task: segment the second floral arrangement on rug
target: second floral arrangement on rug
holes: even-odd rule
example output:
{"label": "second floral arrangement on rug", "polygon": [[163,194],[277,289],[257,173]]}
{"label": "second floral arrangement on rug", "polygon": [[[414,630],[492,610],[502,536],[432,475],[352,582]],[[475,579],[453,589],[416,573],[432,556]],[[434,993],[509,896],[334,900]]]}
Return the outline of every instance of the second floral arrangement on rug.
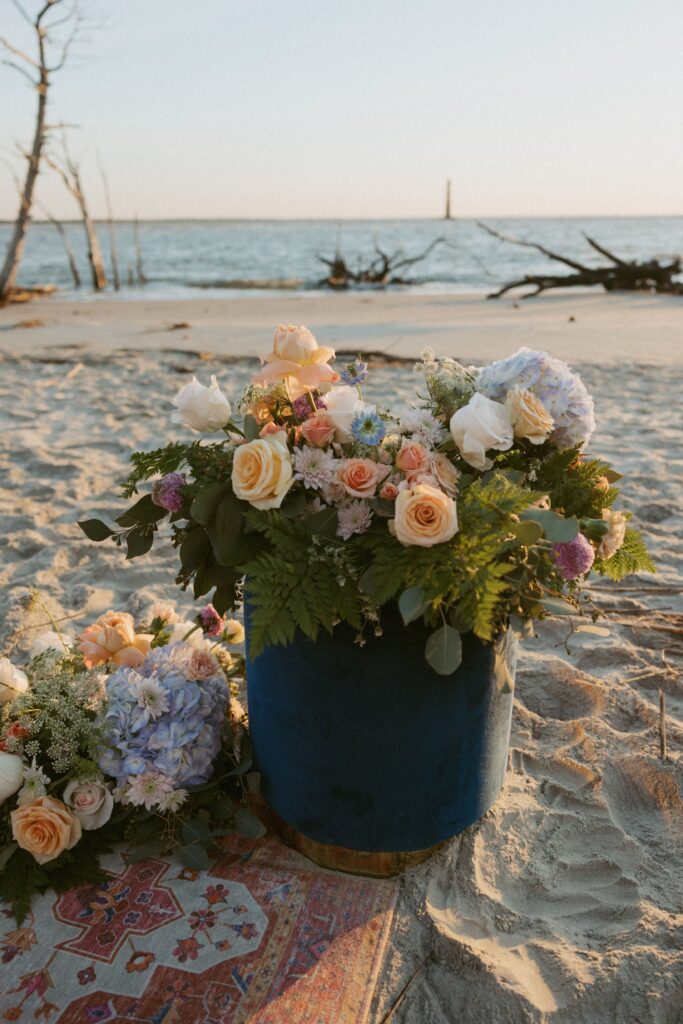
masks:
{"label": "second floral arrangement on rug", "polygon": [[213,604],[221,613],[241,602],[245,577],[252,658],[269,645],[290,643],[298,630],[310,638],[344,620],[357,631],[358,642],[382,629],[382,608],[396,601],[406,624],[421,617],[430,631],[424,654],[437,673],[451,676],[461,662],[461,635],[470,632],[485,642],[551,613],[591,614],[580,594],[581,583],[591,570],[614,579],[653,567],[639,533],[628,526],[629,513],[616,510],[618,474],[602,459],[585,454],[595,425],[593,402],[579,376],[549,354],[526,349],[483,368],[465,366],[426,351],[415,369],[419,372],[415,405],[398,412],[366,399],[367,364],[360,358],[335,370],[333,349],[321,346],[306,327],[278,327],[272,348],[234,408],[213,377],[209,388],[194,379],[175,396],[176,420],[194,432],[221,437],[176,442],[155,451],[136,453],[123,493],[130,498],[150,479],[153,486],[110,526],[96,519],[80,524],[90,539],[127,544],[128,558],[147,552],[166,518],[180,558],[179,583],[192,586],[196,598],[213,591]]}

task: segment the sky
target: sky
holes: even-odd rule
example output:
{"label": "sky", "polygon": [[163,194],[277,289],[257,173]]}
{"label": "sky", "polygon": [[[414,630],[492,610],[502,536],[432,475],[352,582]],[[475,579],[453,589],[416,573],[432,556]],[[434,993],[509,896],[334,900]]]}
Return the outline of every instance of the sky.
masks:
{"label": "sky", "polygon": [[[683,215],[683,1],[674,0],[298,0],[80,0],[87,21],[71,62],[52,79],[49,120],[69,123],[70,148],[78,156],[94,214],[105,212],[97,153],[109,175],[115,215],[120,218],[377,218],[438,216],[443,209],[446,178],[452,178],[454,214],[461,216]],[[11,68],[0,65],[0,220],[15,217],[16,197],[8,161],[18,168],[15,143],[30,141],[36,97],[27,82]],[[76,216],[74,203],[53,173],[45,172],[39,183],[39,198],[58,218]],[[9,0],[0,0],[0,33],[22,48],[33,46],[30,31]],[[22,0],[30,12],[38,0]]]}

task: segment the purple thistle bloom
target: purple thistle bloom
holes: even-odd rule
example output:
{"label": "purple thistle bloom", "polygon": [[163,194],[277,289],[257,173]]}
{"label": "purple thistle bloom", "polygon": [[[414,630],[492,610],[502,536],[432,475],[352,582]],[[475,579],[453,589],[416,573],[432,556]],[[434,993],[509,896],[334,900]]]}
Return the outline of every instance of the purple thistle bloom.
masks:
{"label": "purple thistle bloom", "polygon": [[[292,409],[297,419],[302,422],[312,416],[314,412],[309,397],[310,393],[301,396],[292,402]],[[314,398],[316,409],[322,409],[326,408],[326,404],[321,396]]]}
{"label": "purple thistle bloom", "polygon": [[348,364],[345,368],[340,371],[340,380],[342,384],[349,386],[359,386],[364,383],[368,376],[368,364],[359,357],[352,363]]}
{"label": "purple thistle bloom", "polygon": [[557,543],[553,545],[553,554],[556,567],[560,575],[566,580],[574,580],[588,571],[594,563],[595,553],[593,546],[583,534],[578,534],[572,541],[564,543]]}
{"label": "purple thistle bloom", "polygon": [[184,474],[172,472],[165,475],[154,483],[151,496],[154,504],[171,512],[178,512],[182,507],[184,499],[180,489],[186,484]]}
{"label": "purple thistle bloom", "polygon": [[222,617],[210,602],[200,611],[197,617],[197,621],[207,636],[220,636],[224,627],[224,622]]}

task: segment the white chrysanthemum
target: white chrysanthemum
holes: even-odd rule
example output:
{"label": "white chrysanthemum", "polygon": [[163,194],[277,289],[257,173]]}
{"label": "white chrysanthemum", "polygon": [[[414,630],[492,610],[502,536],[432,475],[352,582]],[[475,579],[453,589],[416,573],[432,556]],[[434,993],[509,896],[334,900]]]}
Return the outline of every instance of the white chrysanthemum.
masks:
{"label": "white chrysanthemum", "polygon": [[328,449],[323,449],[311,446],[300,448],[294,448],[294,457],[295,479],[302,481],[307,488],[316,489],[321,489],[333,479],[337,463],[332,452]]}
{"label": "white chrysanthemum", "polygon": [[161,798],[159,802],[159,810],[163,812],[169,812],[173,813],[177,812],[186,801],[189,795],[186,789],[177,789]]}
{"label": "white chrysanthemum", "polygon": [[411,409],[401,418],[400,429],[403,434],[412,435],[413,439],[421,443],[426,447],[433,448],[445,440],[448,434],[444,427],[428,409]]}
{"label": "white chrysanthemum", "polygon": [[137,700],[138,706],[145,709],[151,718],[155,719],[169,710],[169,701],[167,692],[155,679],[139,676],[136,680],[130,682],[129,686],[132,694]]}

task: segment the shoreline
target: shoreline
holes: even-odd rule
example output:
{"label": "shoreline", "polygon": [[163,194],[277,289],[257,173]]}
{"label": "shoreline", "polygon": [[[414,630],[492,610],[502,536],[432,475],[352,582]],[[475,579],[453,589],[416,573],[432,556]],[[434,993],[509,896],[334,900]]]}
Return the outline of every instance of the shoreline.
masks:
{"label": "shoreline", "polygon": [[40,353],[107,354],[120,350],[169,351],[251,357],[268,350],[274,327],[282,321],[305,323],[323,343],[344,351],[372,351],[403,359],[416,358],[425,346],[468,362],[480,362],[503,357],[523,345],[543,349],[570,362],[609,365],[626,362],[661,365],[682,363],[683,297],[644,294],[564,293],[526,300],[511,298],[487,300],[479,296],[355,292],[313,295],[287,292],[276,297],[111,300],[102,298],[91,301],[46,298],[0,308],[0,355],[39,357]]}

